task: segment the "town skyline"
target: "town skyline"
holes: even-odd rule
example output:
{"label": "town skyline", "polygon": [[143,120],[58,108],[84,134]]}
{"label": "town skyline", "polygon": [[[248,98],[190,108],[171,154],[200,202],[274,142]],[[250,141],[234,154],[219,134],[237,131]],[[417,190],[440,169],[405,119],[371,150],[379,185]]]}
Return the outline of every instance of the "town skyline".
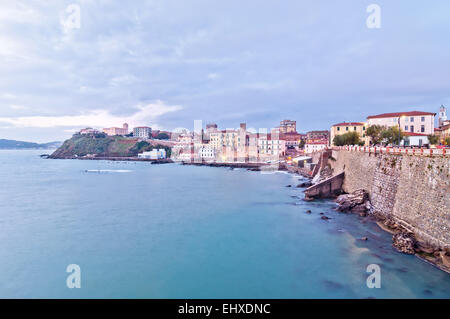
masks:
{"label": "town skyline", "polygon": [[[57,1],[47,4],[36,2],[3,2],[0,6],[0,39],[3,45],[0,49],[0,137],[41,142],[66,139],[78,129],[98,123],[104,127],[117,126],[126,121],[132,126],[145,125],[166,130],[189,127],[195,119],[216,123],[222,127],[234,127],[235,123],[246,121],[253,127],[270,128],[282,119],[295,119],[301,131],[325,129],[338,122],[364,121],[365,114],[419,110],[435,113],[441,104],[448,107],[450,80],[443,75],[450,73],[446,54],[450,45],[443,40],[450,25],[446,15],[450,6],[447,2],[435,2],[424,8],[420,1],[377,1],[381,11],[381,28],[369,28],[366,23],[369,16],[367,3],[352,1],[345,3],[322,3],[289,1],[282,3],[263,4],[257,1],[243,3],[235,1],[219,4],[198,0],[186,4],[173,1],[155,2],[136,1],[126,6],[112,2],[80,1]],[[74,23],[69,18],[78,12],[80,20]]]}

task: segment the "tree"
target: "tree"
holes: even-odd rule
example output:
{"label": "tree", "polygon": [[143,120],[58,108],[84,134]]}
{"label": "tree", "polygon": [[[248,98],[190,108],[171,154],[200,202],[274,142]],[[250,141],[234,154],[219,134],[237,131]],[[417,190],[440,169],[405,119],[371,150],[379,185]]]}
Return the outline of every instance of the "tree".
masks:
{"label": "tree", "polygon": [[445,140],[445,145],[450,145],[450,137],[446,137]]}
{"label": "tree", "polygon": [[428,140],[431,145],[435,145],[439,143],[439,137],[435,135],[431,134],[429,135],[428,136]]}
{"label": "tree", "polygon": [[358,133],[354,131],[350,132],[348,132],[344,134],[335,136],[333,140],[333,144],[337,146],[350,145],[361,145],[362,142]]}
{"label": "tree", "polygon": [[396,126],[392,126],[382,130],[380,134],[381,139],[382,140],[380,141],[386,145],[390,144],[395,145],[399,145],[400,141],[403,139],[404,135],[402,131]]}
{"label": "tree", "polygon": [[381,132],[383,131],[383,127],[379,125],[372,125],[368,127],[365,134],[371,138],[371,143],[375,145],[380,143],[382,138],[381,137]]}
{"label": "tree", "polygon": [[305,140],[303,139],[301,139],[299,143],[299,149],[303,149],[305,145]]}
{"label": "tree", "polygon": [[166,133],[161,132],[163,133],[159,133],[156,138],[162,140],[167,140],[169,139],[169,135]]}

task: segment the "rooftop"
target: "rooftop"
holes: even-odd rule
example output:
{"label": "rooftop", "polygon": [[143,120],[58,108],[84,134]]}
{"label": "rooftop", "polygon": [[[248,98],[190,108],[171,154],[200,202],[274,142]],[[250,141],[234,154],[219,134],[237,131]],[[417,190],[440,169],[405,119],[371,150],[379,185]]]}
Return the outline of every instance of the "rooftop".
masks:
{"label": "rooftop", "polygon": [[427,115],[431,115],[435,116],[437,114],[436,113],[417,111],[410,111],[408,112],[401,112],[389,113],[385,113],[377,115],[368,116],[367,119],[382,118],[400,117],[403,116],[416,116]]}
{"label": "rooftop", "polygon": [[357,122],[343,122],[341,123],[335,124],[332,126],[363,126],[364,124],[365,123]]}
{"label": "rooftop", "polygon": [[412,132],[404,132],[403,134],[406,136],[429,136],[426,134],[416,133]]}

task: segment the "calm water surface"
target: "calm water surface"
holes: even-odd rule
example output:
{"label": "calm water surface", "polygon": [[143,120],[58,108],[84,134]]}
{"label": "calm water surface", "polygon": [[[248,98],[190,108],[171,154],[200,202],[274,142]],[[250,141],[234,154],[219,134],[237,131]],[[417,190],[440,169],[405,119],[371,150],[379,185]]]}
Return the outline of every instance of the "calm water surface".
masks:
{"label": "calm water surface", "polygon": [[[301,190],[284,186],[298,183],[299,177],[279,172],[270,174],[222,168],[181,166],[176,164],[154,165],[147,163],[122,163],[102,161],[46,160],[37,157],[43,151],[0,151],[0,298],[311,298],[450,298],[450,276],[415,257],[396,253],[391,246],[390,235],[380,230],[376,225],[358,216],[336,213],[332,201],[303,202]],[[70,264],[79,264],[82,276],[81,289],[67,289],[65,268]],[[381,266],[381,289],[369,289],[366,285],[366,266],[373,263]],[[321,211],[331,218],[328,222],[320,219]],[[358,240],[363,236],[369,237],[368,241]],[[309,208],[313,214],[305,213]]]}

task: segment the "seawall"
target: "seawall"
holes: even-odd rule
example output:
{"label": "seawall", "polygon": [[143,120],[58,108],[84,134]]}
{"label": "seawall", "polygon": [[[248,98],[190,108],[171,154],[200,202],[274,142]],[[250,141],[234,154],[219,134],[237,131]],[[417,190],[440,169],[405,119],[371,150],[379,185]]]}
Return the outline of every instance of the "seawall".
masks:
{"label": "seawall", "polygon": [[335,174],[346,172],[342,187],[343,192],[351,193],[358,189],[364,189],[368,192],[373,208],[373,213],[379,217],[391,219],[409,231],[413,232],[418,240],[440,249],[450,249],[450,156],[426,156],[399,154],[385,154],[343,150],[332,150],[332,157],[327,161]]}

